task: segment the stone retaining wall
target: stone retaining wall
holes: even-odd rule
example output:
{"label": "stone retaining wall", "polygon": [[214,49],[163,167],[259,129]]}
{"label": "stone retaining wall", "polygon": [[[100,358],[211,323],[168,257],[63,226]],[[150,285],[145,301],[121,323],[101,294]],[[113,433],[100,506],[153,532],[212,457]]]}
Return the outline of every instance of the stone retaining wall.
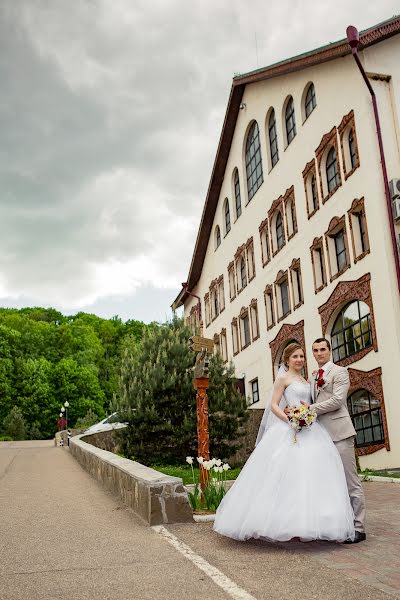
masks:
{"label": "stone retaining wall", "polygon": [[115,494],[140,517],[149,525],[155,525],[167,523],[193,522],[192,510],[188,501],[187,493],[183,485],[182,479],[165,475],[155,470],[128,459],[123,458],[105,450],[100,449],[84,441],[85,435],[80,435],[70,439],[70,451],[82,466],[98,481],[107,489]]}

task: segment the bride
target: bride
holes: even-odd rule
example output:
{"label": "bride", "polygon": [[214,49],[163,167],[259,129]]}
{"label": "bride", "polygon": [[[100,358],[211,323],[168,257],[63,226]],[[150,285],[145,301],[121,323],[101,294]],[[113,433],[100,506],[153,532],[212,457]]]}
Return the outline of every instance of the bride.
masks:
{"label": "bride", "polygon": [[354,538],[353,513],[350,502],[341,458],[329,434],[318,420],[309,428],[296,433],[297,442],[294,444],[294,433],[282,408],[311,402],[310,384],[300,375],[304,364],[304,353],[300,345],[291,342],[285,350],[283,357],[284,368],[280,369],[274,385],[270,410],[266,409],[267,424],[260,427],[261,438],[236,481],[223,499],[217,511],[213,529],[220,534],[240,540],[258,538],[275,541],[287,541],[296,537],[302,541],[325,540],[342,542]]}

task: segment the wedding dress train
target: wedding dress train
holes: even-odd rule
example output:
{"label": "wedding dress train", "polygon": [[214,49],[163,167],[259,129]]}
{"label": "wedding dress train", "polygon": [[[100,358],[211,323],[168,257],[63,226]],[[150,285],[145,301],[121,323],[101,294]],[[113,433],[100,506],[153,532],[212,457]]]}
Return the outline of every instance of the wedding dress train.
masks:
{"label": "wedding dress train", "polygon": [[[219,534],[240,540],[259,538],[276,541],[287,541],[298,536],[303,541],[320,540],[343,541],[354,536],[353,513],[350,502],[341,458],[327,431],[317,420],[309,429],[304,429],[296,434],[297,440],[294,444],[294,432],[290,425],[275,417],[272,423],[244,466],[239,476],[220,504],[216,514],[214,529]],[[310,384],[295,379],[286,389],[280,405],[300,405],[302,400],[310,403]]]}

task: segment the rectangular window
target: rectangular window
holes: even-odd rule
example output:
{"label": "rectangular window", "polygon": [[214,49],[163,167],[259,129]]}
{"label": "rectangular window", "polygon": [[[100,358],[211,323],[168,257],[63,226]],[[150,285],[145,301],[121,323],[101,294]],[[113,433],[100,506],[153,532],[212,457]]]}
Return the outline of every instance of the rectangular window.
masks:
{"label": "rectangular window", "polygon": [[221,353],[222,358],[225,362],[228,360],[227,343],[226,328],[221,331],[220,339]]}
{"label": "rectangular window", "polygon": [[251,404],[253,404],[259,401],[259,391],[258,380],[257,378],[250,382],[251,388]]}
{"label": "rectangular window", "polygon": [[275,323],[274,311],[274,307],[272,287],[270,285],[265,292],[265,303],[266,311],[267,329],[269,329],[273,327]]}
{"label": "rectangular window", "polygon": [[347,267],[347,263],[346,246],[344,236],[344,232],[345,231],[341,230],[333,236],[335,246],[335,250],[337,266],[337,271],[340,272]]}
{"label": "rectangular window", "polygon": [[302,290],[301,279],[300,260],[298,259],[297,261],[293,261],[294,265],[291,269],[292,291],[293,301],[295,310],[299,306],[303,303]]}
{"label": "rectangular window", "polygon": [[205,310],[205,319],[206,327],[209,326],[210,322],[211,322],[210,305],[210,301],[209,294],[207,293],[204,298]]}
{"label": "rectangular window", "polygon": [[236,296],[235,274],[233,266],[228,270],[229,278],[229,286],[230,300],[232,301]]}
{"label": "rectangular window", "polygon": [[225,305],[224,286],[224,281],[222,276],[219,281],[218,286],[218,290],[219,302],[220,312],[224,311]]}
{"label": "rectangular window", "polygon": [[257,301],[253,301],[250,307],[251,323],[252,337],[253,341],[259,338],[259,329],[258,312]]}
{"label": "rectangular window", "polygon": [[242,340],[241,348],[243,349],[247,347],[251,342],[249,316],[247,311],[243,316],[240,317],[241,332],[241,342]]}
{"label": "rectangular window", "polygon": [[233,354],[236,355],[239,351],[239,347],[238,328],[237,319],[235,318],[232,322],[231,326],[232,328],[232,338]]}
{"label": "rectangular window", "polygon": [[361,211],[357,213],[357,216],[359,231],[361,246],[362,253],[364,253],[367,249],[366,235],[364,221],[364,215],[362,211]]}
{"label": "rectangular window", "polygon": [[248,270],[248,280],[250,281],[254,278],[255,274],[254,253],[254,248],[252,240],[248,245],[246,249],[246,254]]}
{"label": "rectangular window", "polygon": [[280,285],[281,302],[282,314],[283,317],[287,315],[290,311],[289,304],[289,297],[288,284],[287,280],[284,280]]}

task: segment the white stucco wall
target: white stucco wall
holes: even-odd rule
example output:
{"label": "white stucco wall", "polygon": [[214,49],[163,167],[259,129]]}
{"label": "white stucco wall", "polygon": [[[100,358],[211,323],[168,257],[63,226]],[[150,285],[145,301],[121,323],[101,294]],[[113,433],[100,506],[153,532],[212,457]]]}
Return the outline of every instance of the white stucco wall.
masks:
{"label": "white stucco wall", "polygon": [[[400,419],[400,406],[398,385],[394,376],[400,363],[400,304],[389,232],[381,168],[370,96],[352,57],[348,56],[285,76],[247,86],[243,98],[246,108],[239,113],[223,184],[201,276],[193,292],[201,297],[204,312],[204,295],[213,279],[224,274],[225,310],[204,331],[205,337],[211,337],[225,327],[227,332],[228,356],[234,361],[237,377],[245,377],[246,393],[250,393],[248,382],[257,377],[261,400],[253,408],[263,408],[267,393],[273,382],[269,342],[275,338],[283,323],[294,324],[303,320],[309,373],[314,367],[311,346],[313,340],[321,335],[321,322],[317,307],[325,303],[340,281],[356,280],[366,273],[371,273],[371,286],[377,334],[378,352],[373,351],[349,366],[365,371],[381,367],[391,451],[382,450],[361,458],[361,465],[375,468],[400,466],[400,436],[397,429]],[[342,173],[342,185],[323,206],[320,198],[320,210],[308,220],[302,170],[313,157],[323,135],[340,124],[343,116],[354,110],[360,165],[346,182]],[[391,82],[372,82],[378,99],[389,178],[400,177],[399,138],[400,70],[398,59],[400,48],[400,35],[365,50],[361,55],[366,70],[391,75]],[[345,215],[351,267],[340,277],[315,295],[310,250],[313,239],[324,235],[332,218]],[[263,269],[258,225],[266,218],[271,203],[294,184],[298,232]],[[294,258],[300,258],[305,303],[267,332],[263,292],[267,284],[273,284],[279,271],[288,269]],[[259,124],[263,164],[264,182],[247,206],[244,148],[246,134],[254,118]],[[233,260],[236,249],[253,236],[256,276],[234,300],[230,302],[227,266]],[[233,358],[231,323],[233,317],[238,317],[241,307],[248,307],[254,297],[258,302],[260,338]],[[365,198],[365,208],[371,252],[356,264],[354,260],[347,214],[354,198]],[[268,174],[266,116],[271,105],[275,108],[280,160]],[[294,96],[297,136],[284,151],[282,109],[287,94]],[[315,84],[317,107],[302,125],[301,100],[305,86],[311,81]],[[242,216],[234,223],[235,210],[232,175],[236,166],[239,170],[242,201]],[[232,229],[224,238],[223,200],[228,197],[230,205]],[[218,223],[221,229],[222,241],[218,250],[214,250],[214,229]],[[196,300],[190,298],[185,305],[185,317]]]}

